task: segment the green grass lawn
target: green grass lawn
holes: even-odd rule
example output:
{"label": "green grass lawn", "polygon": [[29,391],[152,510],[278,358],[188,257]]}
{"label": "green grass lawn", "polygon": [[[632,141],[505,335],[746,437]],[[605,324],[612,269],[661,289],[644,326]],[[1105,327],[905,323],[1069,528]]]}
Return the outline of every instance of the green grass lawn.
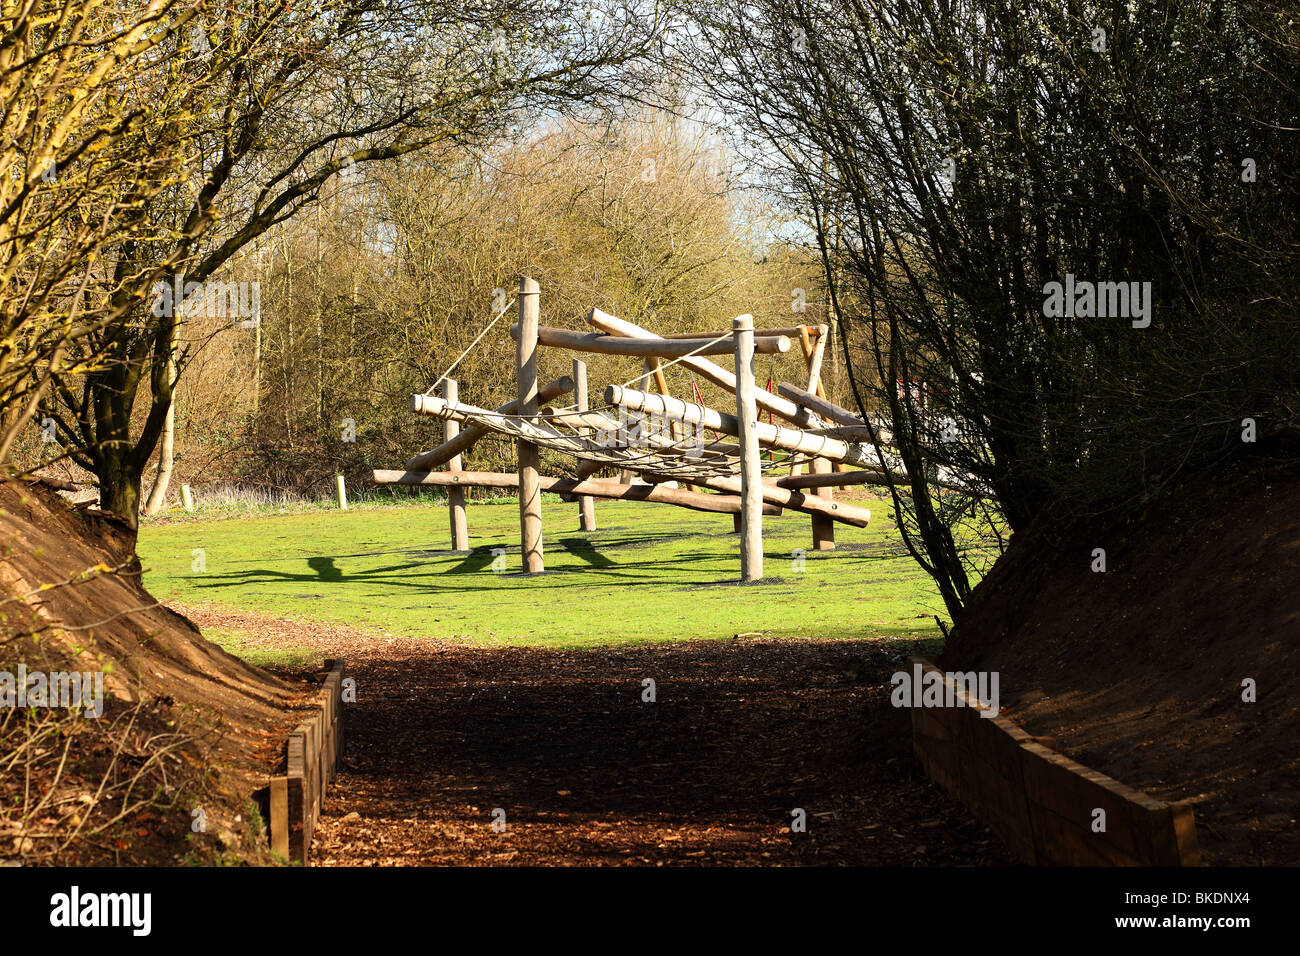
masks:
{"label": "green grass lawn", "polygon": [[[577,506],[549,496],[543,509],[547,573],[527,578],[519,574],[518,508],[516,504],[469,504],[471,554],[450,554],[446,507],[423,504],[176,522],[143,527],[138,542],[147,587],[159,598],[311,621],[342,623],[399,636],[566,648],[690,639],[730,638],[741,631],[790,638],[930,638],[939,635],[933,615],[946,613],[931,580],[904,551],[885,500],[869,501],[874,520],[866,530],[836,525],[837,551],[807,553],[802,571],[792,553],[811,544],[809,517],[791,512],[764,520],[765,581],[739,587],[739,551],[731,517],[637,502],[597,502],[598,531],[588,535],[577,531]],[[494,570],[492,549],[505,548],[504,570]],[[237,648],[240,635],[222,633],[223,644]]]}

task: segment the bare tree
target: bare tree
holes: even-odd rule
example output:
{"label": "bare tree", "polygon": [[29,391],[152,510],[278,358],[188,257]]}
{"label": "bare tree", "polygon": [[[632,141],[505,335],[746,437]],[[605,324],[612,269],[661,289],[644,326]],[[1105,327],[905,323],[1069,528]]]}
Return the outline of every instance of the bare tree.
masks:
{"label": "bare tree", "polygon": [[[122,94],[140,72],[166,68],[167,54],[161,28],[167,22],[184,29],[194,11],[174,11],[171,0],[153,0],[124,22],[96,3],[36,2],[7,5],[0,21],[0,91],[3,95],[0,153],[0,462],[7,462],[16,437],[37,412],[54,381],[102,371],[109,359],[98,345],[101,331],[124,321],[134,304],[125,295],[104,294],[103,260],[109,249],[157,234],[140,212],[177,174],[186,131],[169,100],[123,102]],[[149,282],[155,271],[135,263],[120,274],[124,284]],[[41,432],[47,447],[55,447],[53,424],[43,420]]]}
{"label": "bare tree", "polygon": [[[1025,528],[1046,509],[1096,509],[1155,492],[1190,465],[1241,452],[1240,422],[1255,415],[1279,428],[1295,416],[1297,339],[1290,317],[1297,299],[1296,175],[1292,172],[1300,81],[1294,18],[1280,5],[1250,2],[1009,4],[987,0],[762,0],[753,4],[725,1],[701,6],[700,29],[714,57],[700,79],[741,123],[772,188],[806,212],[840,326],[842,345],[861,408],[888,416],[911,494],[892,489],[908,546],[932,575],[954,614],[970,590],[966,523],[982,538]],[[936,466],[967,476],[973,493],[953,496],[935,487]],[[1103,315],[1085,290],[1102,292],[1124,308]],[[1053,306],[1052,283],[1072,289],[1070,308]],[[992,494],[998,511],[985,510],[980,492]]]}
{"label": "bare tree", "polygon": [[[551,0],[457,4],[442,2],[360,0],[292,7],[232,2],[197,32],[170,31],[174,54],[169,73],[152,73],[146,95],[156,95],[156,87],[185,90],[194,132],[185,182],[150,202],[144,215],[175,237],[167,244],[124,243],[114,251],[112,279],[98,291],[122,302],[144,303],[149,289],[127,280],[147,261],[206,294],[204,283],[241,280],[223,272],[246,246],[318,199],[324,186],[345,169],[389,160],[442,143],[473,143],[508,130],[519,116],[615,93],[650,46],[659,27],[658,10],[632,12],[612,4],[595,19],[576,20]],[[79,461],[98,475],[102,506],[137,521],[142,474],[166,425],[178,371],[182,374],[192,345],[176,330],[183,310],[179,301],[161,310],[137,306],[130,321],[110,324],[91,337],[90,347],[111,360],[82,375],[56,375],[61,429],[80,447]],[[150,408],[137,428],[131,423],[138,390],[147,381]]]}

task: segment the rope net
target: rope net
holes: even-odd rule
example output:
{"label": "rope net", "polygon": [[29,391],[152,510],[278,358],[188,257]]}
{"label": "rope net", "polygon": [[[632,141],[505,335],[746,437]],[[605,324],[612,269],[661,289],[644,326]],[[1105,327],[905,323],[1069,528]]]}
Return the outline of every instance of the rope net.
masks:
{"label": "rope net", "polygon": [[[563,454],[637,472],[663,475],[687,481],[740,475],[740,445],[719,441],[705,442],[703,432],[694,425],[666,420],[657,416],[634,413],[619,421],[602,414],[602,409],[582,412],[566,408],[535,419],[493,412],[458,409],[456,418],[504,436],[525,441]],[[805,455],[772,449],[773,459],[761,461],[763,471],[776,473],[813,460]]]}
{"label": "rope net", "polygon": [[[705,443],[701,426],[662,419],[657,415],[619,411],[619,421],[602,413],[614,410],[613,405],[580,412],[573,406],[531,418],[460,406],[453,417],[505,437],[526,441],[559,453],[639,473],[659,475],[688,481],[740,476],[740,448],[713,431],[714,442]],[[685,355],[664,361],[647,361],[642,373],[626,382],[623,387],[647,381],[717,343],[733,338],[731,333],[722,333]],[[759,466],[765,473],[788,472],[813,460],[812,456],[765,447]],[[452,371],[471,352],[517,300],[512,298],[424,394],[431,396]],[[699,387],[691,376],[692,397],[703,407]]]}

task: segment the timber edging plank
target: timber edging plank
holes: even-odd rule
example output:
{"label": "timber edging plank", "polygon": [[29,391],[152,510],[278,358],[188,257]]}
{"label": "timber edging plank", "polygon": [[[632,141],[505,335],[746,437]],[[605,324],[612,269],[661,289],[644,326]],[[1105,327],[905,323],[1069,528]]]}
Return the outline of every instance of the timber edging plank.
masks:
{"label": "timber edging plank", "polygon": [[287,861],[309,864],[311,842],[326,790],[335,778],[343,745],[341,695],[345,661],[326,659],[325,676],[317,696],[317,708],[289,734],[286,746],[286,774],[271,778],[268,788],[268,829],[271,850]]}
{"label": "timber edging plank", "polygon": [[[928,777],[969,808],[974,815],[1003,839],[1019,859],[1031,865],[1072,865],[1193,866],[1202,864],[1191,806],[1159,801],[1047,748],[1006,717],[981,717],[982,705],[967,698],[964,689],[924,658],[912,657],[909,663],[939,674],[963,707],[911,707],[914,750]],[[1105,831],[1094,832],[1094,811],[1105,810]]]}

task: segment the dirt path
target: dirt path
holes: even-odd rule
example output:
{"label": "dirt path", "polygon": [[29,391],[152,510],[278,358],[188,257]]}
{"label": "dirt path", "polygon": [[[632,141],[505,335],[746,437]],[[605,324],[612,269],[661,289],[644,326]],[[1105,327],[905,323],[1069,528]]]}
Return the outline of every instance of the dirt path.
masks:
{"label": "dirt path", "polygon": [[[865,864],[900,865],[975,865],[1013,862],[997,839],[921,777],[909,748],[907,715],[887,705],[887,679],[899,662],[860,643],[751,640],[704,642],[591,652],[485,649],[312,629],[295,634],[278,625],[261,630],[265,642],[314,643],[345,659],[357,685],[357,701],[346,710],[346,752],[339,778],[328,798],[313,846],[314,865]],[[196,608],[188,609],[198,623],[249,624]],[[806,811],[807,832],[790,832],[794,809]],[[654,680],[655,702],[643,701],[646,678]],[[495,810],[504,811],[504,831],[492,828]]]}

